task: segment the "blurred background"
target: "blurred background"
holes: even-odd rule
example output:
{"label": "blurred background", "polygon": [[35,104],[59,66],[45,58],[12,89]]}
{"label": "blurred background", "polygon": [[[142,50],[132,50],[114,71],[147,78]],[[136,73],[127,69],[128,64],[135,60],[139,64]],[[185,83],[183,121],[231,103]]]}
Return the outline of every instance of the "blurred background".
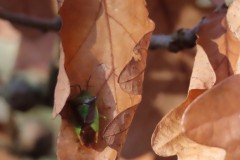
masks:
{"label": "blurred background", "polygon": [[[52,119],[53,97],[58,71],[59,46],[60,42],[58,33],[61,22],[57,14],[57,0],[27,0],[23,1],[15,0],[0,0],[0,160],[30,160],[34,159],[45,160],[56,160],[56,140],[60,124],[60,118]],[[186,97],[190,77],[195,53],[195,48],[176,53],[172,53],[164,49],[149,50],[147,68],[145,74],[143,100],[136,113],[123,150],[121,159],[126,160],[173,160],[177,157],[171,157],[165,158],[156,156],[151,148],[151,136],[156,125],[167,112],[181,103]],[[202,18],[210,13],[215,8],[209,0],[147,0],[150,17],[155,22],[156,26],[154,34],[171,34],[181,28],[193,28]]]}

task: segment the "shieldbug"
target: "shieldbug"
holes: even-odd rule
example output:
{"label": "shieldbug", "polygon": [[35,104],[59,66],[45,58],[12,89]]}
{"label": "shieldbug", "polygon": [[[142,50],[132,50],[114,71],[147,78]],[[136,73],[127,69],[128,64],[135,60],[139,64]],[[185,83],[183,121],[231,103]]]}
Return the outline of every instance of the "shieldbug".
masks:
{"label": "shieldbug", "polygon": [[[89,91],[85,90],[81,90],[80,86],[78,85],[74,85],[79,88],[80,92],[77,96],[69,100],[68,101],[68,102],[71,107],[73,111],[73,122],[76,134],[77,134],[80,140],[85,146],[90,147],[97,143],[98,139],[99,125],[99,115],[97,105],[96,103],[97,97],[91,94]],[[73,87],[75,86],[70,86]]]}

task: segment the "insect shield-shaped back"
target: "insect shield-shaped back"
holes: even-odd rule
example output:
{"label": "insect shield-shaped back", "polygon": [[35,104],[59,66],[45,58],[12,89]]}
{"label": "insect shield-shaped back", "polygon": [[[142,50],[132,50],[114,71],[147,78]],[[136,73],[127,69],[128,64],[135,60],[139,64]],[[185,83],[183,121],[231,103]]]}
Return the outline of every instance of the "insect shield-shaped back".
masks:
{"label": "insect shield-shaped back", "polygon": [[96,102],[96,96],[91,95],[88,91],[82,90],[76,97],[70,100],[69,101],[73,111],[74,118],[73,122],[75,127],[75,130],[80,140],[85,146],[90,147],[94,145],[98,141],[99,121],[99,116],[97,107]]}

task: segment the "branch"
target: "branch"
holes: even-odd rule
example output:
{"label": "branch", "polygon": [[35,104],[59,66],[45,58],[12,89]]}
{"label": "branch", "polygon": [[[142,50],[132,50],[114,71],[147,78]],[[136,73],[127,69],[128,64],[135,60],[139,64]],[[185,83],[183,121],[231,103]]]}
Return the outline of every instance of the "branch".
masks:
{"label": "branch", "polygon": [[151,39],[150,45],[150,49],[165,48],[172,52],[177,52],[181,50],[194,47],[196,44],[196,40],[197,38],[196,33],[202,24],[204,20],[204,18],[192,29],[180,29],[178,30],[174,33],[170,35],[153,35]]}
{"label": "branch", "polygon": [[47,19],[39,18],[31,16],[25,15],[26,14],[14,13],[10,12],[0,7],[0,18],[10,21],[10,22],[22,25],[29,27],[31,27],[39,29],[44,31],[48,31],[50,30],[55,31],[59,31],[61,27],[61,19],[60,17],[56,17],[52,19]]}

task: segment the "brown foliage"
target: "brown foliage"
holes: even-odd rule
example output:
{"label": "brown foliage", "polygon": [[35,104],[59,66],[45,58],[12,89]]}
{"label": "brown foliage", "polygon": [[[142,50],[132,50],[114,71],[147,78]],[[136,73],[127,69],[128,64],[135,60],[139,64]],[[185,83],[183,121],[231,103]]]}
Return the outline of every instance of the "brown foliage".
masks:
{"label": "brown foliage", "polygon": [[[61,31],[61,36],[65,55],[61,57],[60,70],[55,97],[54,116],[61,112],[62,118],[62,123],[58,143],[58,155],[59,159],[113,159],[117,156],[117,152],[121,150],[123,144],[129,127],[136,109],[136,105],[141,101],[141,91],[144,73],[147,50],[151,33],[153,29],[153,24],[148,18],[148,13],[146,9],[144,0],[118,1],[111,1],[105,0],[101,1],[73,0],[65,0],[60,10],[60,14],[63,20],[63,25]],[[106,116],[106,119],[100,118],[100,128],[98,142],[90,148],[88,148],[81,144],[77,136],[73,130],[73,126],[70,120],[72,116],[71,107],[66,103],[70,87],[78,84],[82,90],[87,90],[93,95],[97,95],[97,104],[100,115]],[[79,90],[71,87],[71,97],[77,96]],[[137,4],[138,7],[133,7]]]}
{"label": "brown foliage", "polygon": [[239,146],[240,138],[240,131],[238,126],[239,124],[239,96],[240,92],[238,87],[234,86],[240,82],[240,75],[235,75],[237,76],[232,76],[223,81],[202,95],[194,102],[188,107],[184,114],[184,126],[186,135],[197,142],[205,145],[218,147],[223,148],[227,151],[226,160],[236,160],[240,158]]}
{"label": "brown foliage", "polygon": [[[239,75],[231,76],[239,73],[239,67],[238,63],[240,48],[238,36],[238,22],[235,23],[233,17],[237,17],[239,12],[236,6],[238,5],[239,1],[235,0],[229,9],[223,8],[211,14],[205,19],[198,32],[198,40],[197,53],[191,78],[189,90],[189,94],[186,101],[180,106],[176,108],[164,117],[158,125],[152,137],[152,145],[155,152],[160,155],[167,156],[177,154],[179,159],[220,159],[235,160],[239,159],[239,130],[237,124],[239,123],[238,112],[238,88],[236,87],[239,82]],[[196,91],[196,89],[200,91],[207,90],[207,91],[201,94],[195,95],[195,101],[191,97],[192,93]],[[195,150],[189,150],[192,146]],[[226,149],[226,153],[222,149]],[[220,147],[218,148],[211,148],[213,147]]]}
{"label": "brown foliage", "polygon": [[201,96],[193,103],[187,109],[184,114],[183,123],[186,135],[190,138],[201,144],[217,147],[225,149],[227,153],[225,159],[230,160],[236,160],[240,158],[239,143],[239,129],[238,125],[239,121],[238,110],[238,104],[239,90],[237,86],[239,82],[239,67],[238,63],[240,48],[238,36],[239,32],[235,27],[238,26],[238,22],[233,19],[233,15],[236,18],[239,14],[239,10],[235,7],[239,5],[239,1],[235,1],[228,10],[228,12],[218,13],[213,14],[207,19],[205,24],[199,32],[199,44],[204,48],[215,74],[216,80],[215,84],[219,82],[219,83]]}
{"label": "brown foliage", "polygon": [[[145,7],[144,0],[116,1],[102,0],[104,1],[65,0],[60,10],[60,14],[63,19],[63,26],[61,32],[64,52],[61,56],[59,77],[55,97],[54,116],[61,114],[62,122],[58,143],[58,159],[115,159],[121,150],[138,104],[141,100],[142,86],[146,64],[147,49],[153,26],[152,22],[148,18],[148,14]],[[235,18],[239,17],[238,10],[239,0],[235,0],[229,9],[222,8],[208,16],[201,25],[198,33],[197,50],[187,98],[183,103],[168,113],[158,124],[152,136],[152,147],[157,154],[163,156],[177,155],[180,160],[204,159],[209,160],[239,159],[240,155],[239,146],[239,132],[238,125],[239,121],[237,96],[239,96],[237,85],[239,78],[239,64],[238,60],[240,48],[239,41],[239,25]],[[80,143],[79,139],[74,130],[74,126],[71,121],[72,113],[71,107],[66,103],[68,98],[78,95],[80,91],[70,86],[79,85],[81,90],[87,90],[93,95],[97,95],[97,106],[100,114],[108,118],[100,118],[100,129],[98,142],[89,148]],[[216,5],[224,1],[215,1]]]}
{"label": "brown foliage", "polygon": [[181,118],[183,114],[184,111],[193,100],[197,97],[202,94],[205,90],[198,90],[194,89],[190,91],[189,90],[189,94],[186,100],[181,105],[174,109],[163,118],[157,126],[153,134],[152,139],[152,146],[155,152],[156,153],[161,156],[171,156],[177,154],[179,160],[197,159],[198,160],[202,159],[213,160],[217,160],[221,159],[224,154],[224,152],[218,149],[214,148],[207,147],[196,143],[189,139],[182,133]]}

